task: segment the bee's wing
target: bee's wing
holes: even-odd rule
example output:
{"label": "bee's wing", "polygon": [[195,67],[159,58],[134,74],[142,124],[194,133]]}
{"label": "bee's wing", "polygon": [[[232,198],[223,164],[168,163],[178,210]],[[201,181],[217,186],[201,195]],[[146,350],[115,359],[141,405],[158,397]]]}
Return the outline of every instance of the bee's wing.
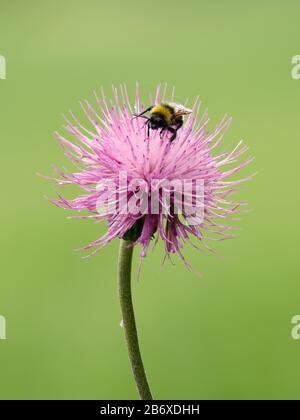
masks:
{"label": "bee's wing", "polygon": [[175,103],[172,103],[170,104],[175,110],[176,115],[183,115],[181,116],[187,115],[192,113],[192,110],[188,108],[183,105]]}

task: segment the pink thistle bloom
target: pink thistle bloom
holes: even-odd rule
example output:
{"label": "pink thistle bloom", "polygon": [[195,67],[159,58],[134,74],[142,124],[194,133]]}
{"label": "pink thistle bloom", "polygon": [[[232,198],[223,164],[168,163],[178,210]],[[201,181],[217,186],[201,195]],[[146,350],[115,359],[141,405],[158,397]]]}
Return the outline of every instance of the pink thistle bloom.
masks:
{"label": "pink thistle bloom", "polygon": [[[235,203],[229,200],[229,196],[236,190],[238,185],[252,177],[236,180],[226,179],[243,168],[253,159],[248,158],[238,164],[238,159],[248,150],[241,142],[231,151],[225,151],[215,155],[215,150],[221,143],[231,119],[224,118],[221,122],[210,134],[207,129],[208,118],[206,112],[200,117],[200,105],[197,100],[174,141],[170,141],[171,133],[150,130],[148,137],[147,121],[141,118],[133,118],[134,114],[142,112],[146,107],[140,102],[137,86],[134,109],[129,100],[126,88],[121,86],[119,95],[113,87],[114,101],[108,102],[103,92],[100,99],[96,94],[97,104],[96,111],[86,100],[82,107],[92,127],[88,129],[83,126],[71,112],[72,122],[67,119],[66,131],[75,139],[75,143],[56,133],[57,137],[69,158],[79,169],[73,173],[58,172],[61,178],[56,180],[59,185],[78,185],[85,193],[73,199],[66,199],[61,196],[53,202],[61,208],[90,213],[77,217],[108,221],[107,233],[83,249],[94,249],[93,254],[115,238],[126,238],[129,233],[134,245],[141,244],[141,257],[145,257],[152,239],[156,238],[155,245],[159,238],[164,241],[166,256],[177,253],[189,267],[182,253],[183,244],[196,237],[200,244],[209,249],[205,240],[223,240],[232,237],[232,228],[226,224],[244,203]],[[162,93],[159,86],[153,103],[165,103],[166,87]],[[157,199],[155,212],[150,204],[153,196]],[[184,186],[191,181],[189,191]],[[197,183],[202,186],[201,191],[196,188]],[[181,212],[177,211],[180,206],[182,200]],[[134,202],[135,206],[129,205],[130,201]],[[180,182],[184,188],[180,191]]]}

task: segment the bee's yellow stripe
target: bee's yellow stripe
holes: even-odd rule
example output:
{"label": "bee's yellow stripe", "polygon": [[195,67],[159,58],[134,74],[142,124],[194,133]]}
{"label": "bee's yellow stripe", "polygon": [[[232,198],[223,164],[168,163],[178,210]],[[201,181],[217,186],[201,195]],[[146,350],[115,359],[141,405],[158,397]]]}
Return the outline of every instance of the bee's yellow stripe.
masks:
{"label": "bee's yellow stripe", "polygon": [[171,111],[163,106],[163,105],[160,104],[155,106],[154,107],[151,111],[151,113],[155,113],[163,115],[168,123],[171,121],[171,117],[172,117]]}

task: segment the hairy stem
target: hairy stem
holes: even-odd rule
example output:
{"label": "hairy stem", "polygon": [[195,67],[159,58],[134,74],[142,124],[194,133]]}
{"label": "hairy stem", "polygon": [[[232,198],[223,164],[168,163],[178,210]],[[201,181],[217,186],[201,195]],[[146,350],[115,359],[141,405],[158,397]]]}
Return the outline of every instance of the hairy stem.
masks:
{"label": "hairy stem", "polygon": [[133,251],[133,247],[127,247],[131,244],[131,240],[121,240],[119,258],[118,272],[119,278],[119,292],[122,315],[126,341],[131,365],[134,377],[141,400],[151,400],[153,399],[147,379],[140,351],[132,299],[131,286],[131,274]]}

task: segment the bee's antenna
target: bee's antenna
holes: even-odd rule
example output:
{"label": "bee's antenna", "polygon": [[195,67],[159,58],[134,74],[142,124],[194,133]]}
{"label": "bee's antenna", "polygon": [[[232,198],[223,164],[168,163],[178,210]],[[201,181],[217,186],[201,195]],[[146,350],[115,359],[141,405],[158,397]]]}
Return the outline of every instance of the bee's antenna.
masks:
{"label": "bee's antenna", "polygon": [[132,114],[134,115],[133,119],[140,117],[144,118],[148,120],[150,119],[148,117],[143,114],[147,114],[146,113],[152,110],[153,106],[152,106],[148,108],[141,113],[139,114]]}
{"label": "bee's antenna", "polygon": [[147,120],[149,120],[149,118],[147,116],[138,114],[133,114],[133,116],[132,120],[136,119],[137,118],[143,118]]}

